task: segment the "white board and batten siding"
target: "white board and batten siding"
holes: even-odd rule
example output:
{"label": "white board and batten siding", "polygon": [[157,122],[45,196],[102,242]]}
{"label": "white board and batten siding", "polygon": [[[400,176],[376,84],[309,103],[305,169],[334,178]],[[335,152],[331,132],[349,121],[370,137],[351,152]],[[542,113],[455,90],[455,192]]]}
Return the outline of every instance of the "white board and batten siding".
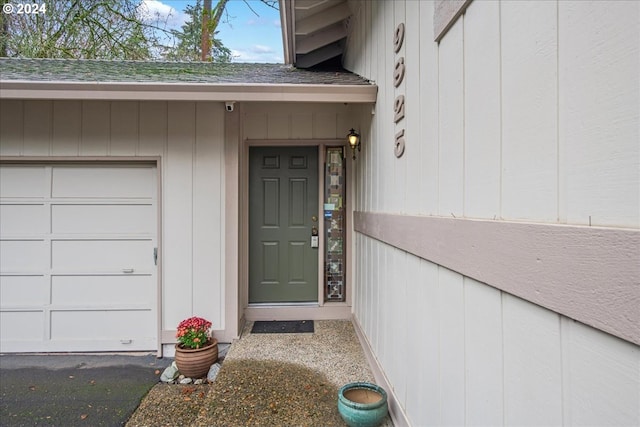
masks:
{"label": "white board and batten siding", "polygon": [[346,139],[349,129],[354,126],[351,108],[347,105],[324,104],[256,103],[247,103],[242,105],[242,138],[250,140],[323,140]]}
{"label": "white board and batten siding", "polygon": [[[474,1],[437,44],[433,39],[433,1],[353,1],[345,64],[347,68],[375,81],[379,88],[375,115],[363,108],[358,121],[363,127],[363,151],[356,164],[357,211],[477,219],[640,229],[639,58],[640,2],[575,1],[523,2]],[[620,339],[364,235],[355,234],[357,285],[353,314],[392,391],[401,420],[416,425],[640,425],[640,349],[636,344]],[[403,22],[407,31],[401,52],[407,68],[402,86],[393,88],[393,29]],[[405,94],[405,155],[395,158],[392,144],[397,127],[393,120],[393,101],[398,94]]]}
{"label": "white board and batten siding", "polygon": [[[212,320],[215,330],[224,332],[224,111],[221,103],[177,102],[0,100],[0,155],[13,161],[2,165],[2,234],[1,282],[2,351],[71,351],[156,350],[162,337],[168,342],[179,321],[195,314]],[[26,315],[34,329],[19,337],[15,334]],[[156,270],[153,248],[160,247],[161,272]],[[158,275],[162,274],[162,287],[158,289]]]}
{"label": "white board and batten siding", "polygon": [[[411,425],[637,425],[640,382],[638,370],[640,354],[637,346],[572,320],[365,236],[357,235],[356,244],[360,254],[369,255],[358,259],[357,268],[367,283],[358,282],[357,298],[354,303],[355,316],[402,409]],[[366,264],[375,259],[371,272]],[[395,270],[401,266],[406,269],[401,273]]]}

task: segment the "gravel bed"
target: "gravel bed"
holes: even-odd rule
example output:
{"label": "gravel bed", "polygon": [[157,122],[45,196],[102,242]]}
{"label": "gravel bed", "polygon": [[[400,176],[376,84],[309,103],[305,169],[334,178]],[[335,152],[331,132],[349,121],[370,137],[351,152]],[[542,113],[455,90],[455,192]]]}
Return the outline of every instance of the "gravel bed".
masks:
{"label": "gravel bed", "polygon": [[[303,334],[251,334],[251,321],[247,324],[240,339],[234,342],[228,352],[216,381],[212,384],[189,386],[159,384],[153,387],[128,422],[126,426],[176,426],[180,425],[229,426],[345,426],[337,410],[337,391],[343,385],[350,382],[374,380],[350,321],[315,321],[315,332]],[[388,418],[383,425],[393,426]]]}

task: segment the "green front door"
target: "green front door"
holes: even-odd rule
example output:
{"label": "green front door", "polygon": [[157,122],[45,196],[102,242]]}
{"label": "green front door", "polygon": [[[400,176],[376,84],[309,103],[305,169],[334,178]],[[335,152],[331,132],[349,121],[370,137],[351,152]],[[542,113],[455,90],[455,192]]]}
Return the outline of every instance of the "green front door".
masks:
{"label": "green front door", "polygon": [[250,152],[249,210],[249,303],[262,303],[316,302],[318,298],[318,249],[311,247],[312,229],[318,226],[318,151],[316,147],[251,147]]}

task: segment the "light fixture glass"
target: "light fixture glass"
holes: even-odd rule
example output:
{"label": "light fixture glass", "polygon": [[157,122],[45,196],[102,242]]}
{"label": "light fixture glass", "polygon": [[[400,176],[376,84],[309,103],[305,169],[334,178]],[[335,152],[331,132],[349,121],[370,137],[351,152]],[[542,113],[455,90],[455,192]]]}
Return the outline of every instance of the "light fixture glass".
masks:
{"label": "light fixture glass", "polygon": [[356,157],[355,153],[357,147],[357,150],[361,152],[360,134],[356,132],[353,128],[351,128],[347,136],[349,145],[350,146],[352,150],[353,157],[354,161]]}

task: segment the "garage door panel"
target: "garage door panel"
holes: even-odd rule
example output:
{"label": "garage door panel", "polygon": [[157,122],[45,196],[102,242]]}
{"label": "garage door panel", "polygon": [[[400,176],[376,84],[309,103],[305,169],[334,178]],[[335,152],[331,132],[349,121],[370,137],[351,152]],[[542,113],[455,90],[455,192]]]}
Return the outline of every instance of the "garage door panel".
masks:
{"label": "garage door panel", "polygon": [[43,276],[0,276],[0,308],[4,308],[20,306],[23,307],[40,307],[49,303],[49,288],[47,279]]}
{"label": "garage door panel", "polygon": [[52,276],[52,303],[57,306],[62,305],[87,306],[101,306],[105,307],[114,306],[139,305],[144,306],[149,304],[151,300],[150,295],[154,295],[156,283],[151,275],[129,276]]}
{"label": "garage door panel", "polygon": [[133,340],[152,337],[156,335],[154,328],[154,320],[152,311],[131,311],[117,310],[109,311],[51,311],[51,340],[85,340],[89,339],[102,340]]}
{"label": "garage door panel", "polygon": [[0,233],[4,236],[27,234],[43,234],[49,231],[47,224],[47,212],[44,204],[23,205],[9,204],[4,204],[0,206]]}
{"label": "garage door panel", "polygon": [[155,209],[153,205],[106,205],[102,204],[80,205],[52,205],[52,233],[119,234],[130,233],[143,234],[155,234]]}
{"label": "garage door panel", "polygon": [[155,169],[148,167],[95,167],[60,167],[53,168],[52,183],[52,198],[155,198]]}
{"label": "garage door panel", "polygon": [[26,311],[15,312],[9,311],[0,313],[0,335],[3,341],[42,341],[44,332],[44,311],[40,310]]}
{"label": "garage door panel", "polygon": [[40,234],[48,232],[46,209],[44,204],[4,204],[0,206],[0,233],[4,236],[31,234]]}
{"label": "garage door panel", "polygon": [[0,270],[3,272],[40,272],[48,267],[47,248],[45,240],[4,240],[0,242]]}
{"label": "garage door panel", "polygon": [[0,197],[5,198],[42,198],[46,196],[46,179],[47,173],[44,166],[19,166],[3,166],[0,170]]}
{"label": "garage door panel", "polygon": [[52,265],[54,270],[67,270],[83,272],[89,270],[121,272],[126,269],[143,270],[148,270],[154,267],[153,260],[153,250],[154,246],[152,240],[59,240],[52,242]]}

